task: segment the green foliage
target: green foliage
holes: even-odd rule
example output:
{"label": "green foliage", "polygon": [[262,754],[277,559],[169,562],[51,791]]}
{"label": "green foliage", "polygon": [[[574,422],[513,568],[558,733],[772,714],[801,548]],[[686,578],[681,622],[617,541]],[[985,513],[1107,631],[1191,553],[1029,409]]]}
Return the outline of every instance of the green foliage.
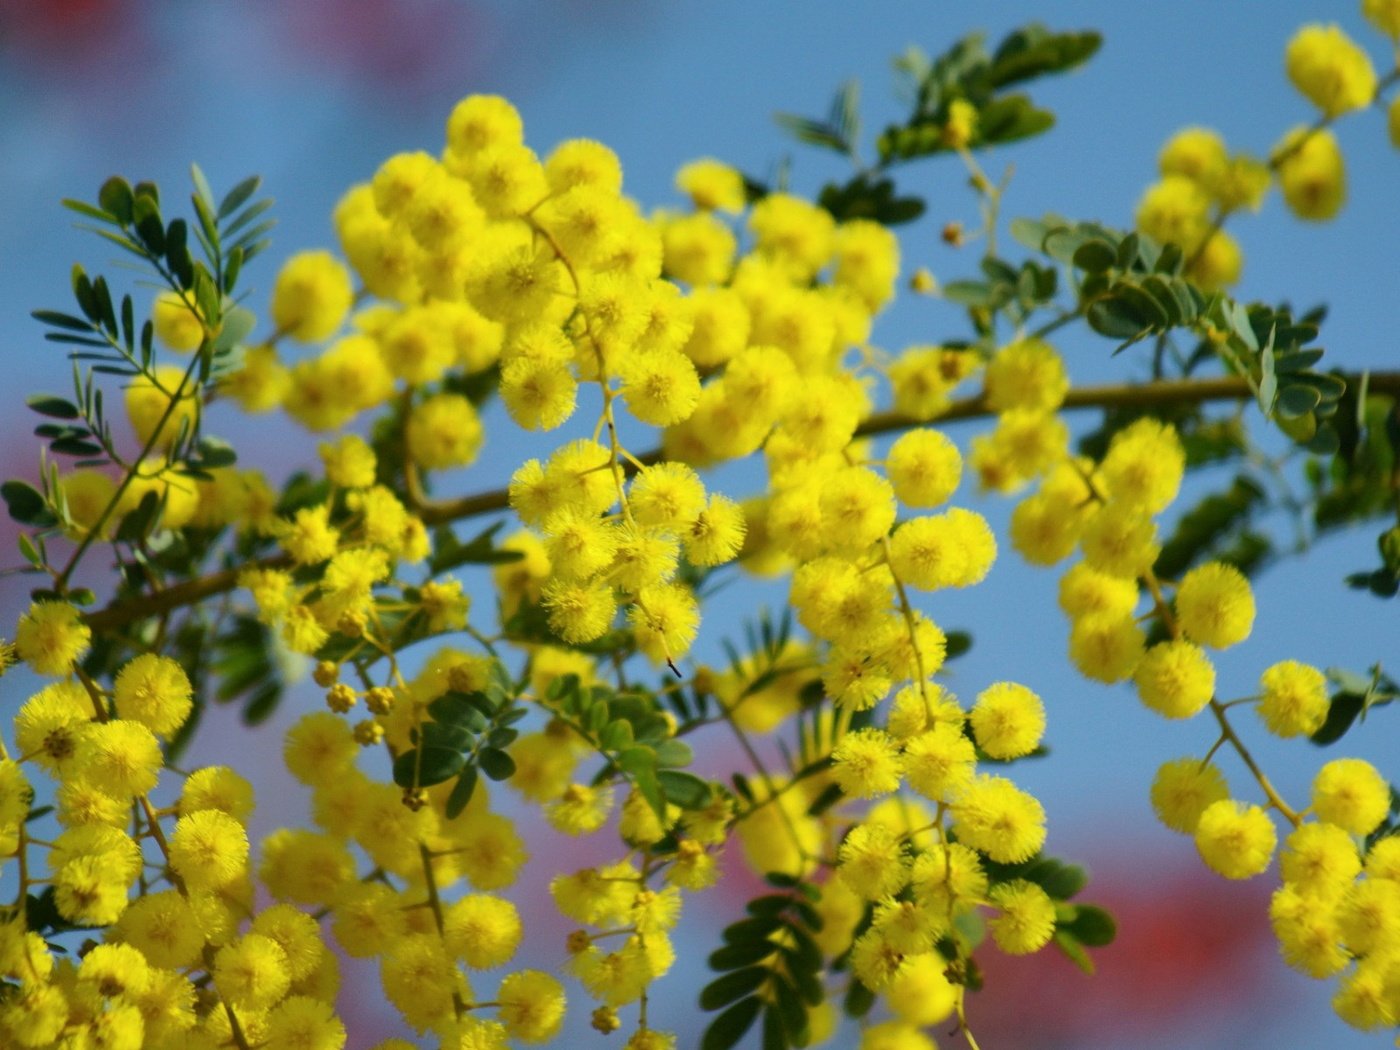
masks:
{"label": "green foliage", "polygon": [[1333,686],[1327,718],[1322,726],[1312,734],[1311,739],[1317,745],[1329,745],[1341,739],[1357,721],[1364,721],[1368,712],[1375,707],[1387,704],[1400,697],[1400,685],[1382,671],[1379,664],[1369,669],[1368,676],[1335,667],[1328,668],[1325,675]]}
{"label": "green foliage", "polygon": [[709,968],[721,975],[702,988],[698,1002],[705,1011],[724,1011],[709,1024],[701,1045],[706,1050],[725,1050],[738,1044],[762,1013],[764,1050],[806,1046],[810,1040],[808,1011],[824,999],[821,977],[823,956],[812,935],[821,930],[822,920],[812,905],[821,898],[819,887],[782,873],[771,873],[767,881],[784,892],[759,896],[746,903],[747,917],[726,927],[722,934],[723,946],[709,955]]}
{"label": "green foliage", "polygon": [[481,691],[467,692],[450,689],[427,705],[428,719],[410,732],[412,747],[397,754],[393,766],[393,781],[410,793],[456,778],[445,808],[449,820],[459,815],[469,803],[478,780],[478,771],[494,781],[507,780],[515,771],[515,764],[506,750],[520,735],[514,725],[529,712],[518,700],[518,690],[500,661],[491,661],[487,685]]}

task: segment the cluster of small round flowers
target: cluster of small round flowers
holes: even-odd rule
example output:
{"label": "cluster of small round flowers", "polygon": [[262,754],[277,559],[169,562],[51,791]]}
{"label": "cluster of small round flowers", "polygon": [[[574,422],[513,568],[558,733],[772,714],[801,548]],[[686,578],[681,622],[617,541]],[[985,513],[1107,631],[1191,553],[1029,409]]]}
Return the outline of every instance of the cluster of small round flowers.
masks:
{"label": "cluster of small round flowers", "polygon": [[1256,212],[1261,206],[1273,178],[1267,164],[1245,153],[1231,154],[1217,131],[1192,126],[1177,133],[1166,143],[1159,156],[1160,180],[1147,189],[1139,203],[1135,218],[1136,228],[1161,243],[1177,243],[1189,261],[1187,275],[1206,289],[1217,289],[1238,282],[1244,261],[1238,243],[1212,220],[1212,213],[1223,214],[1245,208]]}
{"label": "cluster of small round flowers", "polygon": [[993,432],[973,437],[969,456],[983,487],[1000,492],[1014,491],[1066,459],[1069,434],[1066,426],[1056,413],[1070,385],[1063,361],[1054,348],[1040,339],[1026,337],[999,349],[987,363],[984,378],[984,396],[987,406],[998,414]]}
{"label": "cluster of small round flowers", "polygon": [[[332,1011],[337,972],[311,915],[281,905],[254,914],[246,822],[253,809],[252,789],[238,774],[219,766],[187,774],[176,801],[158,809],[153,802],[164,762],[160,744],[181,730],[193,707],[191,683],[182,667],[169,657],[143,653],[120,667],[109,689],[71,670],[72,646],[60,662],[48,639],[46,659],[33,649],[31,665],[59,678],[22,703],[13,723],[20,760],[0,762],[0,822],[8,856],[21,856],[21,898],[46,869],[56,910],[67,922],[101,931],[80,958],[54,955],[37,933],[27,930],[23,912],[0,925],[0,969],[12,988],[0,1008],[0,1044],[38,1050],[75,1045],[166,1050],[226,1046],[233,1027],[261,1045],[340,1050],[345,1030]],[[51,842],[40,843],[24,830],[32,797],[24,765],[57,782],[55,816],[62,829]]]}
{"label": "cluster of small round flowers", "polygon": [[[470,603],[459,581],[445,575],[413,588],[397,579],[397,564],[422,562],[429,554],[429,540],[423,524],[388,487],[376,484],[376,455],[358,435],[346,435],[319,447],[329,485],[325,499],[273,520],[269,530],[281,544],[290,568],[257,564],[242,571],[238,582],[252,594],[260,621],[277,630],[288,650],[313,655],[334,635],[355,639],[383,634],[378,602],[381,595],[398,608],[408,607],[431,634],[464,628]],[[384,596],[390,586],[399,593]]]}
{"label": "cluster of small round flowers", "polygon": [[[997,683],[982,692],[966,716],[954,697],[939,689],[908,686],[894,699],[886,729],[864,728],[842,737],[832,753],[832,778],[849,798],[884,798],[839,838],[833,908],[845,894],[874,907],[874,921],[849,944],[853,971],[869,989],[888,995],[897,1014],[904,1016],[898,991],[906,977],[940,958],[934,945],[950,933],[958,916],[984,905],[995,912],[988,925],[999,949],[1012,955],[1034,952],[1050,941],[1055,923],[1055,906],[1042,887],[1022,880],[990,881],[981,858],[1000,864],[1016,864],[1033,856],[1044,842],[1044,811],[1037,800],[1004,777],[977,772],[978,753],[1002,761],[1023,757],[1038,747],[1046,724],[1043,705],[1034,692],[1014,683]],[[943,821],[933,818],[918,798],[886,798],[904,785],[951,817],[951,837],[931,834]],[[854,922],[840,926],[853,937]]]}

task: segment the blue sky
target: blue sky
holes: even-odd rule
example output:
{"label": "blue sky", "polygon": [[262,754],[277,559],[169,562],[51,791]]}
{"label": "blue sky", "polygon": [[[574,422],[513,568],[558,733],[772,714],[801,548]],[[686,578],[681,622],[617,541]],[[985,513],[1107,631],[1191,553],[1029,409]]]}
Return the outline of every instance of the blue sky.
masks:
{"label": "blue sky", "polygon": [[[22,392],[66,389],[68,367],[26,316],[31,307],[63,305],[72,260],[101,268],[111,257],[70,225],[58,197],[90,197],[109,173],[159,180],[170,198],[185,194],[188,162],[198,161],[218,189],[257,171],[279,203],[275,247],[248,277],[256,303],[286,253],[330,242],[329,212],[342,192],[399,149],[437,149],[450,105],[468,92],[504,93],[521,108],[528,142],[543,152],[562,138],[601,138],[622,157],[628,192],[648,207],[676,201],[671,175],[685,159],[714,154],[759,175],[790,153],[795,188],[809,193],[838,172],[829,159],[780,137],[771,119],[776,110],[819,116],[842,80],[861,80],[867,129],[897,118],[888,60],[911,43],[933,53],[973,28],[993,38],[1029,20],[1104,32],[1103,52],[1077,74],[1031,85],[1033,96],[1061,118],[1052,135],[983,158],[993,175],[1014,164],[1006,217],[1053,212],[1127,226],[1165,137],[1188,123],[1217,127],[1233,147],[1264,155],[1285,129],[1314,117],[1283,76],[1282,49],[1299,24],[1334,18],[1386,68],[1388,44],[1361,22],[1357,3],[1038,3],[754,2],[682,0],[668,4],[355,0],[338,15],[331,0],[290,4],[199,5],[92,3],[115,13],[98,34],[79,17],[59,43],[27,15],[0,31],[0,368],[23,375]],[[939,623],[974,631],[975,649],[955,666],[952,687],[968,696],[995,679],[1023,680],[1048,700],[1053,759],[1016,770],[1050,810],[1052,850],[1107,858],[1106,837],[1142,854],[1144,879],[1156,864],[1193,859],[1190,844],[1156,827],[1146,804],[1147,783],[1160,760],[1205,750],[1212,738],[1202,723],[1166,724],[1141,708],[1126,688],[1107,689],[1078,678],[1063,660],[1066,627],[1053,608],[1055,572],[1027,568],[1007,549],[985,586],[928,604]],[[1330,362],[1350,368],[1397,367],[1391,310],[1400,282],[1393,258],[1400,154],[1387,145],[1383,113],[1363,112],[1338,130],[1349,168],[1351,199],[1338,221],[1320,226],[1294,221],[1276,198],[1232,227],[1247,252],[1241,296],[1332,306],[1322,339]],[[1393,657],[1396,607],[1343,589],[1341,575],[1372,564],[1374,528],[1333,537],[1257,581],[1260,615],[1254,638],[1218,660],[1223,695],[1246,694],[1264,666],[1286,657],[1359,669]],[[944,281],[975,270],[976,248],[956,252],[937,242],[943,221],[976,222],[975,204],[956,164],[912,166],[899,185],[928,199],[930,213],[903,236],[906,266],[927,265]],[[1329,1016],[1326,987],[1283,973],[1289,1029],[1268,1032],[1269,1046],[1375,1046]],[[923,301],[883,319],[874,340],[887,349],[966,334],[955,310]],[[1286,798],[1301,799],[1321,754],[1307,745],[1270,743],[1250,720],[1239,720]],[[1146,366],[1130,353],[1110,360],[1110,342],[1077,332],[1059,344],[1077,382],[1141,376]],[[312,463],[315,445],[289,425],[234,436],[249,463],[274,454]],[[1346,744],[1392,772],[1400,769],[1390,710]],[[502,440],[462,484],[464,489],[498,485],[516,464]],[[23,414],[13,413],[2,437],[12,473],[32,462]],[[1251,1046],[1249,1033],[1191,1029],[1176,1031],[1196,1046]],[[782,600],[780,588],[730,588],[724,596],[737,607]],[[964,490],[963,499],[1003,525],[1011,504]],[[717,634],[707,627],[699,652],[717,654]],[[724,474],[742,496],[755,476]],[[961,443],[979,427],[967,424],[953,431]]]}

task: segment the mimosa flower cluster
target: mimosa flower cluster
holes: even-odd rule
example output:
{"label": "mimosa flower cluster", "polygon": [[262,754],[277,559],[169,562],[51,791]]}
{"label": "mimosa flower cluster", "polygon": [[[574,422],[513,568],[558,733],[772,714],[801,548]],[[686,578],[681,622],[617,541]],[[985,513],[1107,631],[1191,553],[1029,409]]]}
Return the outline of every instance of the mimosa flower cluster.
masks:
{"label": "mimosa flower cluster", "polygon": [[[839,1001],[866,1050],[934,1050],[934,1025],[973,1045],[981,957],[1058,948],[1091,971],[1086,949],[1113,939],[1107,913],[1078,901],[1084,872],[1046,855],[1047,812],[1008,767],[1043,752],[1056,700],[1027,683],[985,680],[954,696],[944,664],[958,652],[938,621],[948,592],[979,585],[997,563],[999,539],[966,490],[1017,496],[1006,541],[1033,566],[1057,566],[1069,661],[1090,681],[1130,687],[1156,715],[1211,724],[1202,752],[1163,763],[1149,787],[1153,810],[1226,879],[1280,871],[1269,915],[1286,961],[1313,978],[1337,977],[1336,1013],[1361,1029],[1400,1023],[1400,854],[1389,783],[1357,757],[1323,763],[1306,806],[1289,805],[1249,752],[1237,707],[1281,739],[1318,733],[1332,710],[1326,674],[1281,652],[1240,699],[1222,700],[1213,654],[1249,640],[1259,613],[1247,575],[1215,553],[1166,578],[1163,538],[1191,461],[1169,405],[1149,406],[1077,451],[1065,408],[1075,391],[1055,334],[1132,277],[1138,248],[1059,258],[1076,301],[1036,328],[1055,291],[968,309],[977,339],[879,349],[874,328],[901,286],[901,243],[872,196],[863,209],[758,185],[713,158],[685,164],[675,179],[686,205],[649,212],[625,194],[618,156],[582,138],[536,154],[511,103],[474,94],[451,109],[440,150],[393,155],[335,207],[337,249],[295,253],[274,278],[263,336],[232,293],[260,207],[240,188],[215,205],[196,170],[195,223],[163,222],[156,188],[109,184],[87,211],[164,281],[145,327],[78,268],[73,284],[84,319],[39,311],[71,341],[117,352],[127,439],[107,424],[93,374],[77,375],[77,403],[41,397],[30,407],[67,423],[39,428],[56,452],[87,458],[6,494],[28,564],[47,577],[0,647],[12,731],[0,745],[0,869],[19,889],[0,913],[0,1045],[37,1050],[339,1050],[347,1044],[340,964],[371,967],[403,1030],[374,1049],[496,1050],[569,1038],[585,1024],[627,1050],[674,1049],[668,983],[682,909],[738,859],[773,888],[724,931],[700,1005],[719,1014],[705,1045],[727,1050],[762,1016],[765,1044],[814,1045],[836,1036]],[[1330,219],[1345,202],[1345,173],[1332,125],[1393,85],[1337,27],[1307,26],[1287,46],[1286,74],[1319,117],[1287,133],[1266,160],[1230,150],[1215,131],[1189,127],[1168,141],[1134,223],[1192,310],[1183,326],[1272,412],[1264,365],[1230,349],[1243,251],[1222,227],[1240,209],[1258,210],[1275,181],[1297,217]],[[234,764],[184,768],[178,759],[208,701],[251,695],[250,721],[266,713],[285,670],[305,667],[319,702],[286,730],[280,757],[309,800],[310,824],[249,838],[258,788]],[[205,433],[206,406],[221,400],[316,433],[317,468],[278,484]],[[913,140],[961,157],[984,207],[987,273],[1015,273],[991,248],[1002,192],[977,166],[989,106],[969,95],[931,104]],[[549,941],[514,889],[529,858],[523,806],[559,837],[606,836],[601,863],[554,859],[548,894],[572,931]],[[707,597],[737,572],[785,577],[792,622],[764,619],[724,665],[709,657],[732,624],[701,620]],[[556,436],[539,456],[511,460],[504,490],[451,496],[484,456],[509,450],[485,405],[498,396],[510,426]],[[752,767],[720,782],[690,774],[691,735],[722,723]],[[762,491],[738,499],[714,490],[702,471],[753,456],[764,464]],[[485,512],[519,524],[496,543],[503,520],[465,543],[452,525]],[[99,549],[119,571],[116,599],[95,609]],[[1366,17],[1400,40],[1400,4],[1364,0]],[[473,609],[464,573],[489,574],[497,609]],[[906,281],[916,295],[939,294],[922,268]],[[203,243],[210,266],[190,267],[188,237]],[[960,439],[953,417],[993,420]]]}

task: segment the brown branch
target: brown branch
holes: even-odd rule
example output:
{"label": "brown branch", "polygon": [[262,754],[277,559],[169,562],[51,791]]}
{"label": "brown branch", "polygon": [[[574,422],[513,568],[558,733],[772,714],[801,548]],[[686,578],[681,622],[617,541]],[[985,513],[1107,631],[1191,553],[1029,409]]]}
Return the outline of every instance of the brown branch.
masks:
{"label": "brown branch", "polygon": [[[1139,384],[1109,384],[1077,387],[1069,391],[1062,406],[1064,410],[1098,409],[1248,400],[1254,395],[1241,377],[1214,377],[1202,379],[1164,380]],[[102,609],[84,617],[94,631],[110,630],[152,616],[162,614],[235,589],[239,574],[247,568],[286,568],[292,561],[283,554],[180,583],[150,595],[115,600]],[[890,433],[930,423],[940,424],[995,415],[981,394],[953,402],[933,420],[923,421],[890,412],[875,413],[856,429],[857,437]],[[509,509],[508,490],[502,487],[453,499],[423,504],[414,508],[426,525],[438,525]],[[1367,391],[1400,397],[1400,372],[1382,372],[1369,374]],[[636,457],[643,466],[662,460],[660,448]],[[639,468],[626,459],[619,464],[629,476]],[[1359,379],[1357,375],[1347,375],[1349,384]]]}

